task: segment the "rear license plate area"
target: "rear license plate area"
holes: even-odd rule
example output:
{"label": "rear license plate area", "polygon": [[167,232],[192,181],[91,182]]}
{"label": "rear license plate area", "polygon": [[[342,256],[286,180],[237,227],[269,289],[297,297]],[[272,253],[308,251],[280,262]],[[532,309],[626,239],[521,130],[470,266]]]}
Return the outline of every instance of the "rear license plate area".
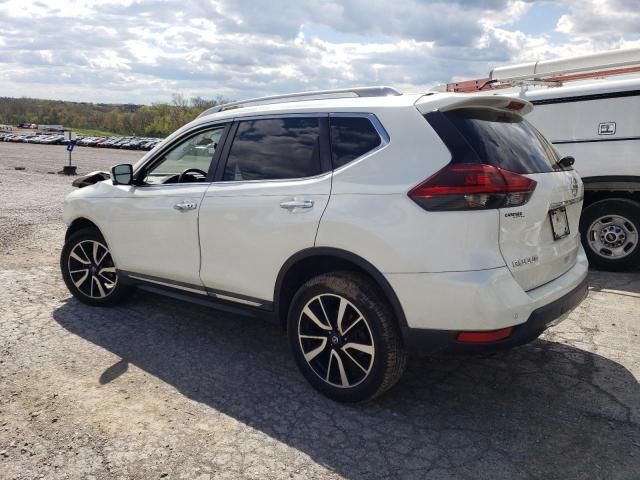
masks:
{"label": "rear license plate area", "polygon": [[559,240],[569,235],[570,231],[568,219],[566,209],[565,207],[561,207],[549,211],[549,215],[552,229],[553,236],[555,241]]}

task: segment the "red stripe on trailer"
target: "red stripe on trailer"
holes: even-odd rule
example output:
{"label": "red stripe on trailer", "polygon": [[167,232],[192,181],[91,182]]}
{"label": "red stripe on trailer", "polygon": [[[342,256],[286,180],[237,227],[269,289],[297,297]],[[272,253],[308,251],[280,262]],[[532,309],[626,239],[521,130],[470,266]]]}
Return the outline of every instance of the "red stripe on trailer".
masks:
{"label": "red stripe on trailer", "polygon": [[633,66],[635,67],[630,67],[614,69],[589,72],[545,78],[543,79],[546,81],[573,81],[585,79],[602,77],[634,73],[640,72],[640,66]]}
{"label": "red stripe on trailer", "polygon": [[[549,77],[538,77],[538,80],[550,82],[565,82],[627,74],[636,73],[640,73],[640,65],[631,67],[603,70],[598,70],[590,72],[564,75]],[[487,83],[491,81],[489,77],[472,80],[468,80],[459,82],[449,83],[447,85],[446,92],[468,93],[508,88],[512,87],[512,83]]]}

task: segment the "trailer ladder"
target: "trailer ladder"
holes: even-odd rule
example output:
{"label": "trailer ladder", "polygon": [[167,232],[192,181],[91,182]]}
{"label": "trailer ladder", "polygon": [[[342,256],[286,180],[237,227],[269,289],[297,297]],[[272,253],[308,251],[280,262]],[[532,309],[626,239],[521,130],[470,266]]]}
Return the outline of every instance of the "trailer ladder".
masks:
{"label": "trailer ladder", "polygon": [[640,73],[640,48],[616,50],[569,58],[533,62],[509,66],[499,67],[492,70],[489,77],[450,83],[446,84],[446,91],[453,92],[468,93],[530,85],[562,86],[566,82],[628,74]]}

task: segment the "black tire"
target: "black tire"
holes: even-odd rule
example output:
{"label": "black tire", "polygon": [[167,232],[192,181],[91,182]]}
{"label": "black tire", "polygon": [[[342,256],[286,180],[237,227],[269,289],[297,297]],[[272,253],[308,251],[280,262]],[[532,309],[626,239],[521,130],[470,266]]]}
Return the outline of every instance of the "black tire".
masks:
{"label": "black tire", "polygon": [[[640,267],[640,204],[634,201],[626,199],[608,199],[596,202],[584,209],[580,221],[580,227],[582,242],[591,265],[599,269],[611,271],[626,271]],[[595,222],[600,219],[612,219],[611,224],[613,228],[617,227],[623,236],[617,237],[626,239],[626,242],[622,242],[623,248],[628,246],[628,250],[622,255],[616,255],[614,249],[609,249],[608,245],[617,245],[616,243],[599,245],[598,240],[602,238],[603,231],[599,230],[602,235],[598,235],[598,223]]]}
{"label": "black tire", "polygon": [[[71,235],[65,243],[61,253],[60,263],[63,279],[71,294],[80,301],[88,305],[97,306],[112,306],[122,303],[135,288],[130,285],[125,284],[119,276],[112,259],[105,240],[98,230],[93,228],[80,229]],[[100,245],[95,252],[91,247],[97,242]],[[94,257],[98,256],[97,262]]]}
{"label": "black tire", "polygon": [[[377,285],[366,276],[355,272],[344,271],[321,275],[310,280],[301,287],[293,298],[288,315],[288,336],[295,360],[303,375],[312,386],[331,399],[341,402],[352,403],[372,400],[392,387],[402,377],[407,361],[407,354],[402,342],[398,326],[391,309]],[[345,305],[342,311],[342,325],[338,328],[338,318],[341,305]],[[318,315],[321,325],[312,320],[311,316],[303,311]],[[360,350],[366,346],[371,353]],[[305,360],[305,352],[311,360]],[[300,333],[307,338],[299,338]]]}

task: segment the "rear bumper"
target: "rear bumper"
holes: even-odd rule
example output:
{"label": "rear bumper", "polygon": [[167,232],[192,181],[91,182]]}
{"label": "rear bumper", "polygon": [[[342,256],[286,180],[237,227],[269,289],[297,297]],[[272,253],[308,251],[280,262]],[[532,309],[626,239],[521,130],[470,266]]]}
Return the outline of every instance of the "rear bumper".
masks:
{"label": "rear bumper", "polygon": [[[506,348],[526,343],[538,337],[545,329],[560,321],[583,300],[587,292],[588,261],[581,247],[575,265],[567,272],[549,283],[528,292],[523,291],[506,268],[472,272],[458,272],[439,274],[387,275],[403,307],[407,323],[402,329],[405,344],[411,351],[429,353],[450,349],[483,350]],[[456,337],[461,332],[486,332],[506,328],[513,328],[508,338],[491,343],[473,344],[457,342]]]}
{"label": "rear bumper", "polygon": [[421,329],[406,327],[402,329],[405,345],[411,353],[434,353],[446,351],[482,352],[502,350],[529,343],[537,338],[547,329],[565,319],[571,311],[577,307],[588,295],[588,284],[586,276],[579,285],[562,297],[544,306],[538,308],[533,311],[525,323],[514,326],[512,333],[509,337],[503,340],[487,343],[462,343],[457,340],[458,331],[450,331]]}

